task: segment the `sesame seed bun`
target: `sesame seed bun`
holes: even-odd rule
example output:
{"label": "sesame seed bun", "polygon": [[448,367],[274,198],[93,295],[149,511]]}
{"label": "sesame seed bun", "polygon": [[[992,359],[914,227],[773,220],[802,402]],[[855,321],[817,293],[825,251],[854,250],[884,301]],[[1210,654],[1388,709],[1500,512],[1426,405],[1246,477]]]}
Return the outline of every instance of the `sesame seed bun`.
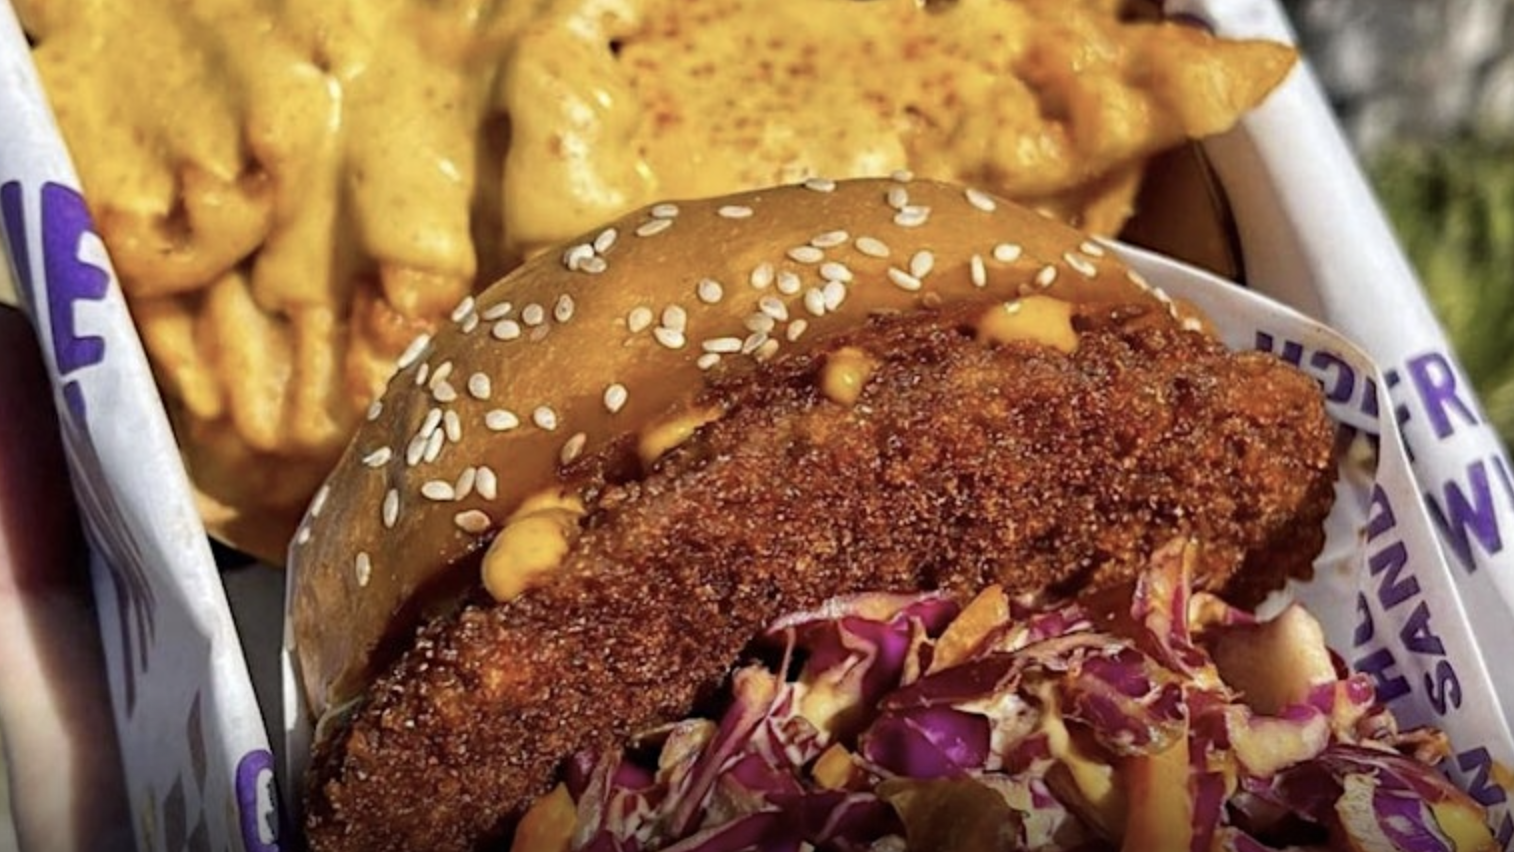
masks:
{"label": "sesame seed bun", "polygon": [[417,342],[306,515],[292,546],[291,628],[306,697],[316,715],[362,692],[377,650],[398,619],[415,618],[412,598],[447,582],[450,568],[483,548],[524,499],[553,485],[565,464],[687,409],[711,372],[748,370],[773,354],[800,350],[875,313],[920,310],[959,300],[1011,299],[1034,292],[1081,303],[1164,300],[1085,235],[1023,208],[972,190],[899,176],[892,180],[818,181],[709,200],[656,205],[634,212],[558,250],[537,257],[458,309],[443,332]]}

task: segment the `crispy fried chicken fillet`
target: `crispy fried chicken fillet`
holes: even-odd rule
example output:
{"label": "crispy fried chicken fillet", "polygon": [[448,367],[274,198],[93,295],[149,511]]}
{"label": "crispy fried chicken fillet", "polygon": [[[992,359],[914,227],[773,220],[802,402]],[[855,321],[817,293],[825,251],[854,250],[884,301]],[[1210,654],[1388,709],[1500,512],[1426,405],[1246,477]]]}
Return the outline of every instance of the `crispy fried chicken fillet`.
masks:
{"label": "crispy fried chicken fillet", "polygon": [[[706,388],[696,406],[724,412],[642,473],[631,442],[613,443],[569,466],[563,474],[586,498],[581,530],[553,579],[500,604],[479,594],[459,612],[432,622],[316,757],[307,827],[316,852],[355,850],[469,850],[503,844],[522,808],[553,785],[562,759],[580,749],[623,741],[638,731],[680,718],[722,681],[748,641],[773,619],[845,592],[939,588],[967,594],[991,582],[1013,591],[1074,595],[1133,579],[1144,557],[1174,535],[1191,534],[1206,542],[1198,583],[1247,604],[1311,567],[1333,495],[1332,429],[1315,382],[1266,355],[1231,353],[1200,331],[1186,330],[1155,303],[1079,307],[1075,314],[1076,348],[1070,353],[1034,341],[984,342],[980,333],[985,301],[884,317]],[[827,368],[860,355],[869,366],[859,394],[840,403],[827,389]]]}

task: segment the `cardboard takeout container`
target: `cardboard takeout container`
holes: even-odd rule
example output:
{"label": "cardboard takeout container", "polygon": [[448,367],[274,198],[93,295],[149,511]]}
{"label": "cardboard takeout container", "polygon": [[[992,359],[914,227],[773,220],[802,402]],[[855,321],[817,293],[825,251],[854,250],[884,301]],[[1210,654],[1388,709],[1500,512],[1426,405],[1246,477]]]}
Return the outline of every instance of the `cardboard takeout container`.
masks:
{"label": "cardboard takeout container", "polygon": [[[1319,378],[1342,425],[1382,440],[1376,474],[1345,477],[1318,579],[1297,591],[1324,621],[1333,648],[1377,680],[1380,693],[1408,724],[1436,723],[1449,733],[1456,753],[1448,768],[1487,807],[1504,849],[1514,849],[1514,816],[1490,769],[1514,761],[1506,707],[1514,707],[1514,668],[1489,655],[1514,641],[1514,478],[1309,72],[1301,67],[1257,112],[1202,149],[1218,184],[1185,152],[1163,160],[1130,238],[1243,279],[1255,294],[1133,249],[1125,256],[1151,279],[1208,311],[1232,346],[1269,349]],[[6,246],[22,301],[38,328],[55,386],[74,482],[92,547],[91,567],[136,837],[142,850],[229,848],[260,852],[292,845],[280,813],[271,740],[299,744],[308,733],[287,668],[283,702],[268,682],[278,652],[271,642],[243,646],[252,631],[238,632],[146,361],[9,5],[0,2],[0,244]],[[1200,17],[1225,35],[1290,38],[1281,8],[1272,0],[1173,0],[1166,10]],[[277,572],[232,579],[241,622],[266,628],[279,618]],[[261,710],[248,667],[263,674]],[[1274,296],[1302,315],[1256,297]]]}

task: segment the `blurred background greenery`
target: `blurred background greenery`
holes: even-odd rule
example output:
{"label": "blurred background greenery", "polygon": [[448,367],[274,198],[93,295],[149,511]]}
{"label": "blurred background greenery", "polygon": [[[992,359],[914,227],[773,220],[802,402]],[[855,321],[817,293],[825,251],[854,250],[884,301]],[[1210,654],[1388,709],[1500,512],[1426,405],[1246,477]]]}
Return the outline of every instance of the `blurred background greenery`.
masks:
{"label": "blurred background greenery", "polygon": [[1514,445],[1514,0],[1284,0],[1305,53],[1329,95],[1428,294],[1491,418],[1508,444]]}

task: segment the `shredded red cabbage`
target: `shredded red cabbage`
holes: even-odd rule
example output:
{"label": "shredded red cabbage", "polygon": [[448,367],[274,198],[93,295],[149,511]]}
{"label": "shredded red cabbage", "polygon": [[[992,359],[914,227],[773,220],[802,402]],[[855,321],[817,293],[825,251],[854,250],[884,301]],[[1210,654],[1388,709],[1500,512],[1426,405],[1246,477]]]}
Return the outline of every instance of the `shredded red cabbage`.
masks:
{"label": "shredded red cabbage", "polygon": [[1159,852],[1264,852],[1291,848],[1460,852],[1495,849],[1482,809],[1431,765],[1446,755],[1445,738],[1430,730],[1404,731],[1375,699],[1370,679],[1342,671],[1318,638],[1317,624],[1299,609],[1265,623],[1191,587],[1192,545],[1178,541],[1156,554],[1120,613],[1091,613],[1076,604],[1034,606],[992,589],[964,609],[943,595],[861,595],[779,620],[764,637],[783,661],[774,668],[752,664],[734,672],[729,703],[719,720],[688,720],[639,737],[637,750],[579,754],[564,781],[574,806],[555,852],[810,852],[891,852],[910,848],[957,852],[985,849],[1094,850],[1151,846]]}

